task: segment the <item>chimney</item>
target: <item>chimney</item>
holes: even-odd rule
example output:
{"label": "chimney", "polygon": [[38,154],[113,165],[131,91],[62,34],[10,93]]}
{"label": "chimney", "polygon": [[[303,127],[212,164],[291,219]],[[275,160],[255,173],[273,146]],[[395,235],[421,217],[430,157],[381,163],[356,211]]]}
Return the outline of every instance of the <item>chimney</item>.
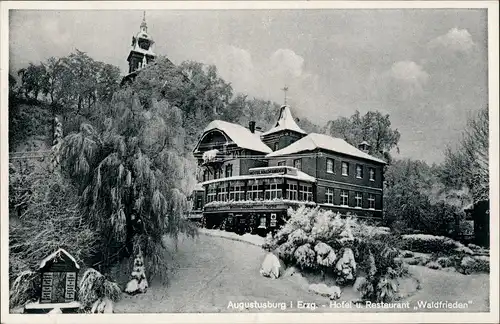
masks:
{"label": "chimney", "polygon": [[369,154],[370,149],[371,145],[368,142],[364,141],[362,142],[358,145],[358,149],[364,152],[365,153]]}
{"label": "chimney", "polygon": [[250,121],[249,123],[249,127],[248,127],[252,134],[253,133],[255,132],[255,127],[256,123],[255,121]]}

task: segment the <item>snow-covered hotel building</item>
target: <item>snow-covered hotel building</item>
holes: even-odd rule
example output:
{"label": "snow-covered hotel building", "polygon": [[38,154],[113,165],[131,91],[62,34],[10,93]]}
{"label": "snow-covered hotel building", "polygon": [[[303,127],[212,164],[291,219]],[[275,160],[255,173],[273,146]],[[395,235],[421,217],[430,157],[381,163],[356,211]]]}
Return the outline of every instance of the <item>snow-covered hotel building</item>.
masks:
{"label": "snow-covered hotel building", "polygon": [[368,144],[364,142],[357,148],[340,139],[317,133],[308,134],[299,127],[294,120],[289,106],[281,106],[278,119],[274,127],[262,133],[252,121],[247,127],[219,120],[211,121],[204,130],[195,148],[193,153],[203,171],[194,194],[194,214],[202,215],[203,224],[210,228],[224,224],[225,229],[239,232],[250,231],[270,231],[281,225],[286,217],[288,208],[302,205],[315,206],[361,217],[381,218],[383,206],[383,171],[385,162],[368,154]]}

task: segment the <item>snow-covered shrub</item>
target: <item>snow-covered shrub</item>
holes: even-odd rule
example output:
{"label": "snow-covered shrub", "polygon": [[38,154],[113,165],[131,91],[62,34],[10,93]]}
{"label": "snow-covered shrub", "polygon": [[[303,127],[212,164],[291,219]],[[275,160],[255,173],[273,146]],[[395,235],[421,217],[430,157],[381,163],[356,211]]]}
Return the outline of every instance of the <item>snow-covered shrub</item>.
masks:
{"label": "snow-covered shrub", "polygon": [[132,295],[139,293],[145,293],[148,287],[148,282],[146,276],[144,264],[144,259],[140,248],[134,259],[134,266],[133,270],[131,274],[131,280],[127,284],[126,289],[125,287],[125,292]]}
{"label": "snow-covered shrub", "polygon": [[456,242],[458,243],[457,246],[453,251],[458,254],[462,254],[473,255],[474,253],[471,249],[465,246],[460,243]]}
{"label": "snow-covered shrub", "polygon": [[314,248],[315,253],[316,251],[317,257],[317,264],[320,266],[328,268],[333,266],[336,259],[336,255],[334,250],[328,245],[322,242],[318,242]]}
{"label": "snow-covered shrub", "polygon": [[387,241],[365,241],[360,243],[359,249],[362,255],[366,256],[367,261],[360,263],[361,271],[366,275],[359,282],[356,288],[360,292],[362,300],[368,300],[374,302],[387,302],[392,300],[398,295],[398,290],[399,278],[404,277],[408,275],[408,271],[402,261],[397,257],[399,253],[397,249],[389,245]]}
{"label": "snow-covered shrub", "polygon": [[352,231],[352,226],[353,228],[356,224],[355,220],[350,217],[345,220],[342,232],[339,235],[339,243],[344,247],[349,246],[351,247],[354,242],[354,237]]}
{"label": "snow-covered shrub", "polygon": [[282,244],[277,247],[276,252],[277,253],[279,258],[284,261],[289,263],[293,262],[294,258],[294,252],[295,252],[297,248],[294,244],[289,242],[286,242]]}
{"label": "snow-covered shrub", "polygon": [[442,236],[438,236],[423,234],[409,234],[405,235],[402,235],[402,249],[410,250],[414,252],[429,253],[441,253],[466,252],[465,246],[459,242],[447,237]]}
{"label": "snow-covered shrub", "polygon": [[308,290],[322,296],[327,297],[328,297],[333,300],[340,298],[341,294],[341,290],[340,287],[336,286],[332,286],[330,287],[325,284],[321,283],[319,284],[310,284],[308,288]]}
{"label": "snow-covered shrub", "polygon": [[270,252],[275,250],[278,246],[278,245],[276,241],[271,232],[270,232],[266,235],[263,245],[262,243],[262,248],[267,251]]}
{"label": "snow-covered shrub", "polygon": [[283,275],[283,274],[285,270],[285,266],[283,262],[274,254],[272,253],[268,253],[265,258],[263,262],[260,270],[260,274],[265,277],[269,277],[273,279],[276,279]]}
{"label": "snow-covered shrub", "polygon": [[307,244],[302,245],[296,249],[294,253],[294,257],[297,263],[301,269],[312,269],[316,268],[316,256],[314,251],[309,243],[305,243]]}
{"label": "snow-covered shrub", "polygon": [[90,309],[92,313],[99,312],[99,313],[108,312],[112,312],[113,308],[113,302],[117,302],[121,297],[121,289],[117,284],[108,280],[99,272],[94,269],[90,268],[85,271],[79,284],[79,299],[84,309]]}
{"label": "snow-covered shrub", "polygon": [[415,256],[406,260],[406,263],[410,265],[419,265],[423,266],[429,262],[431,258],[426,256],[422,256],[418,255],[420,256]]}
{"label": "snow-covered shrub", "polygon": [[343,251],[342,256],[337,262],[335,269],[336,271],[337,279],[341,284],[345,284],[349,282],[354,282],[356,275],[356,263],[353,251],[349,248],[345,248]]}
{"label": "snow-covered shrub", "polygon": [[476,260],[469,256],[465,256],[461,261],[460,266],[460,272],[464,274],[468,274],[473,273],[476,266]]}
{"label": "snow-covered shrub", "polygon": [[409,258],[414,257],[414,253],[411,251],[405,250],[401,252],[402,257],[405,258]]}
{"label": "snow-covered shrub", "polygon": [[342,232],[345,224],[345,221],[341,218],[340,214],[335,214],[331,211],[320,210],[316,215],[311,231],[311,235],[314,240],[321,241],[325,241],[330,240],[333,238],[338,238]]}
{"label": "snow-covered shrub", "polygon": [[447,257],[439,257],[436,261],[440,266],[444,268],[451,267],[455,264],[451,258]]}
{"label": "snow-covered shrub", "polygon": [[476,267],[475,271],[478,272],[482,272],[489,273],[490,271],[490,258],[487,256],[474,256],[473,258],[476,262]]}
{"label": "snow-covered shrub", "polygon": [[289,217],[287,224],[293,228],[292,232],[297,229],[302,229],[306,234],[310,234],[315,220],[318,213],[324,212],[319,210],[319,207],[313,208],[309,208],[302,206],[295,210],[291,208],[288,209],[288,213]]}
{"label": "snow-covered shrub", "polygon": [[442,267],[438,262],[434,261],[429,261],[431,262],[428,262],[425,266],[431,269],[433,269],[438,270],[442,268]]}
{"label": "snow-covered shrub", "polygon": [[294,230],[288,237],[288,242],[292,243],[297,246],[304,245],[302,244],[308,243],[309,239],[309,235],[303,230],[299,228],[299,229]]}
{"label": "snow-covered shrub", "polygon": [[11,287],[10,292],[9,304],[10,308],[26,304],[28,302],[35,300],[39,295],[41,283],[40,279],[40,275],[36,272],[28,271],[23,271],[16,277]]}
{"label": "snow-covered shrub", "polygon": [[489,273],[490,267],[489,257],[483,256],[478,256],[472,257],[467,255],[463,257],[458,268],[459,272],[465,274],[480,273],[482,272]]}

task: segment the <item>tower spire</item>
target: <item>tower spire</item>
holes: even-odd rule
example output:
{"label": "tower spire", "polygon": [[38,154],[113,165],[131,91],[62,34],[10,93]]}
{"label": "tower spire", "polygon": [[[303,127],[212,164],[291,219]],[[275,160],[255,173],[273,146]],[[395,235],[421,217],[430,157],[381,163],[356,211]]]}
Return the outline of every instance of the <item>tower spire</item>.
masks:
{"label": "tower spire", "polygon": [[287,103],[287,92],[289,89],[287,85],[286,87],[286,83],[284,87],[285,88],[280,89],[284,92],[284,105],[288,104]]}
{"label": "tower spire", "polygon": [[141,24],[140,27],[142,31],[147,32],[146,14],[146,11],[143,11],[143,19]]}

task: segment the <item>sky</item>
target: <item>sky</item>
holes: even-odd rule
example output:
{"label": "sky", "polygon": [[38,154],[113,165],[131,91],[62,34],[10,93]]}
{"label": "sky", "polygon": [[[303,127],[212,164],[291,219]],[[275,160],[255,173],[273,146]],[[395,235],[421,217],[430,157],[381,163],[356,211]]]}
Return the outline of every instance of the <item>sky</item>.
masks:
{"label": "sky", "polygon": [[[320,125],[342,116],[348,117],[358,110],[363,114],[371,110],[389,114],[392,126],[401,133],[398,158],[420,159],[429,163],[442,162],[447,145],[453,146],[459,139],[468,117],[488,104],[487,67],[487,12],[483,9],[367,9],[360,10],[329,9],[296,10],[146,10],[148,31],[155,41],[154,50],[158,55],[166,55],[176,64],[188,59],[216,65],[221,76],[232,84],[235,93],[242,92],[251,96],[283,103],[284,98],[283,87],[288,86],[287,101],[296,117],[305,117]],[[15,74],[17,70],[32,62],[36,64],[52,56],[58,57],[68,55],[76,49],[86,52],[94,59],[118,66],[124,75],[128,70],[126,59],[129,52],[132,38],[139,30],[143,12],[134,10],[90,10],[82,11],[15,10],[10,12],[9,53],[10,73]]]}

